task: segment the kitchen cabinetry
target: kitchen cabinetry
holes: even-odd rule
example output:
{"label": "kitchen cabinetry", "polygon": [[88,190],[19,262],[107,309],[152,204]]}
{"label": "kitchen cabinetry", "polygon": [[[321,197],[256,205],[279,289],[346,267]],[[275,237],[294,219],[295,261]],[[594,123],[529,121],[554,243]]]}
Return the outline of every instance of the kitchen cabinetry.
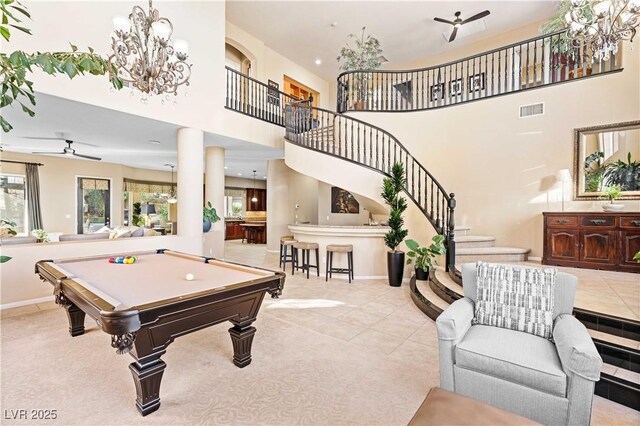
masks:
{"label": "kitchen cabinetry", "polygon": [[615,270],[629,272],[640,272],[640,265],[632,259],[640,249],[640,212],[635,213],[559,212],[544,212],[544,235],[543,264],[551,265]]}
{"label": "kitchen cabinetry", "polygon": [[232,221],[225,221],[225,240],[229,240],[242,239],[243,237],[243,229],[241,225],[245,221],[236,220]]}
{"label": "kitchen cabinetry", "polygon": [[[246,211],[267,211],[266,190],[264,189],[258,189],[246,188]],[[254,196],[258,200],[255,202],[251,201]]]}

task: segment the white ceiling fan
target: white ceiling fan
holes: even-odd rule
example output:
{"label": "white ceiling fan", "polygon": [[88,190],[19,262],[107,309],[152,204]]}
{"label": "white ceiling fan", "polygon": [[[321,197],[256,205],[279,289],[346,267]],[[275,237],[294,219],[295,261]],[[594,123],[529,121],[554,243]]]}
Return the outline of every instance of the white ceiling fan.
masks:
{"label": "white ceiling fan", "polygon": [[434,18],[435,21],[451,25],[454,27],[452,32],[448,41],[451,42],[455,40],[458,30],[461,26],[474,21],[484,18],[490,14],[490,10],[486,10],[464,20],[460,18],[461,12],[459,11],[455,13],[455,19],[452,21],[437,17]]}
{"label": "white ceiling fan", "polygon": [[66,142],[68,147],[64,147],[62,151],[33,151],[32,154],[57,155],[64,155],[71,156],[98,161],[101,161],[101,158],[82,154],[78,154],[75,149],[70,146],[75,143],[79,145],[84,145],[94,147],[99,147],[96,145],[75,141],[65,138],[63,133],[56,133],[56,137],[30,137],[32,136],[23,137],[24,139],[39,140],[60,140]]}

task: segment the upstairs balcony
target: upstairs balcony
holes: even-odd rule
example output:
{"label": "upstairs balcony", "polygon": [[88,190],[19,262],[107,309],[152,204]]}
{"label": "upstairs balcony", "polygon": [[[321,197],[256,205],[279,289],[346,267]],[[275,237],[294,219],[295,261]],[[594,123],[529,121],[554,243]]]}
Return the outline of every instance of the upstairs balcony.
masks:
{"label": "upstairs balcony", "polygon": [[409,70],[352,71],[341,73],[337,79],[337,111],[404,112],[434,109],[490,98],[621,71],[619,55],[613,55],[606,61],[592,62],[587,45],[575,45],[569,42],[564,31],[527,40],[444,64],[425,68]]}

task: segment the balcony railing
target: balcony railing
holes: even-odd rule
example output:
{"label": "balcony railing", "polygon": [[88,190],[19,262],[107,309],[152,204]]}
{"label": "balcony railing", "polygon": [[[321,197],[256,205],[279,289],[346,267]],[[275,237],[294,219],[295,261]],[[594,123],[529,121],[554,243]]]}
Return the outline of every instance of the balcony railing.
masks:
{"label": "balcony railing", "polygon": [[613,54],[608,61],[590,62],[586,45],[571,45],[565,38],[565,32],[559,32],[516,43],[460,60],[428,68],[400,71],[351,71],[340,74],[337,80],[337,111],[341,112],[357,110],[390,112],[434,109],[528,90],[621,70],[618,57]]}
{"label": "balcony railing", "polygon": [[285,104],[299,100],[277,89],[226,66],[226,95],[225,108],[230,109],[264,121],[284,127],[285,123]]}
{"label": "balcony railing", "polygon": [[455,195],[447,193],[442,186],[426,168],[408,152],[406,148],[392,135],[385,130],[349,116],[318,108],[310,107],[308,101],[299,101],[286,105],[286,127],[285,138],[289,141],[303,147],[345,160],[376,171],[389,177],[393,163],[400,162],[404,165],[406,182],[405,191],[411,200],[415,203],[437,232],[445,237],[447,247],[446,264],[447,270],[455,271],[454,212],[456,204]]}

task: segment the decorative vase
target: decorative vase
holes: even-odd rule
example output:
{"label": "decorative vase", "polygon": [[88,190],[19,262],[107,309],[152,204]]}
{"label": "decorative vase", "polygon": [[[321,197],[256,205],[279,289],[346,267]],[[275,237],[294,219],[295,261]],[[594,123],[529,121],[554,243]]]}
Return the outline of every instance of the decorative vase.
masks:
{"label": "decorative vase", "polygon": [[210,220],[203,220],[203,232],[209,232],[212,226],[212,224]]}
{"label": "decorative vase", "polygon": [[423,268],[415,268],[415,270],[416,280],[425,281],[429,280],[429,274],[430,270],[428,268],[425,272]]}
{"label": "decorative vase", "polygon": [[602,209],[605,211],[612,212],[619,212],[623,210],[624,208],[624,204],[607,203],[602,205]]}
{"label": "decorative vase", "polygon": [[390,286],[397,287],[401,286],[403,276],[405,260],[405,253],[400,251],[394,251],[396,252],[389,251],[387,255],[388,277]]}

